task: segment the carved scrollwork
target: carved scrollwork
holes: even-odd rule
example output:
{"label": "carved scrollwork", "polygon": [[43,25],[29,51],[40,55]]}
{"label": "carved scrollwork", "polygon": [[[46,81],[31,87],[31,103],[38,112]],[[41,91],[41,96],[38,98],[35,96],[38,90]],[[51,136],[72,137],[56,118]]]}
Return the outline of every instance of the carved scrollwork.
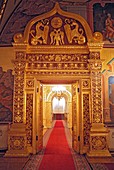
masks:
{"label": "carved scrollwork", "polygon": [[23,121],[23,111],[24,95],[24,75],[25,65],[25,61],[15,61],[15,69],[14,67],[15,75],[15,84],[14,89],[15,87],[14,100],[14,122],[17,123],[22,123]]}
{"label": "carved scrollwork", "polygon": [[95,42],[102,42],[103,40],[103,36],[100,32],[96,32],[93,34],[93,38]]}
{"label": "carved scrollwork", "polygon": [[82,88],[85,89],[89,89],[90,87],[90,80],[83,80],[82,83]]}
{"label": "carved scrollwork", "polygon": [[27,137],[27,143],[32,145],[32,130],[33,116],[33,94],[27,94],[26,99],[26,123]]}
{"label": "carved scrollwork", "polygon": [[33,88],[34,86],[34,80],[26,80],[26,87],[29,88]]}
{"label": "carved scrollwork", "polygon": [[72,44],[77,44],[82,45],[86,43],[86,40],[85,31],[82,26],[80,22],[76,20],[75,19],[56,16],[57,17],[43,19],[38,21],[31,27],[29,35],[29,40],[30,44],[35,46],[39,44],[57,45]]}
{"label": "carved scrollwork", "polygon": [[90,59],[100,59],[100,52],[91,52],[90,55]]}
{"label": "carved scrollwork", "polygon": [[49,25],[49,21],[46,19],[44,20],[42,20],[38,22],[37,23],[34,31],[34,29],[31,29],[30,34],[32,38],[31,39],[31,43],[32,45],[43,44],[47,44],[47,40],[49,28],[48,23]]}
{"label": "carved scrollwork", "polygon": [[36,54],[26,54],[26,60],[33,63],[34,62],[38,62],[42,61],[46,62],[49,61],[47,62],[53,61],[57,62],[59,61],[74,62],[72,61],[79,62],[87,62],[87,61],[89,57],[87,54],[59,54],[61,55],[55,54],[45,54],[47,55],[43,54],[38,54],[40,55]]}
{"label": "carved scrollwork", "polygon": [[16,33],[18,34],[15,34],[13,38],[15,43],[19,43],[23,42],[24,38],[22,34],[20,33]]}
{"label": "carved scrollwork", "polygon": [[94,70],[101,70],[102,66],[102,63],[101,62],[93,61],[95,62],[91,63],[90,62],[89,69]]}
{"label": "carved scrollwork", "polygon": [[101,96],[102,97],[101,93],[102,89],[101,84],[101,62],[95,63],[97,62],[94,62],[90,63],[90,68],[94,70],[91,71],[91,78],[92,76],[91,83],[91,87],[92,103],[92,107],[93,119],[93,123],[102,123],[102,115],[103,117],[102,112],[103,111],[102,104],[102,100]]}
{"label": "carved scrollwork", "polygon": [[80,27],[76,20],[66,18],[65,20],[65,24],[64,27],[67,38],[69,43],[71,44],[73,41],[77,44],[84,44],[86,41],[86,39],[84,35],[82,34],[84,34],[84,30],[81,28]]}
{"label": "carved scrollwork", "polygon": [[89,106],[89,94],[83,94],[83,117],[84,129],[83,133],[84,131],[84,145],[89,145],[90,131],[91,123],[90,125],[90,121]]}
{"label": "carved scrollwork", "polygon": [[20,51],[16,52],[16,59],[21,59],[19,60],[25,59],[25,53]]}

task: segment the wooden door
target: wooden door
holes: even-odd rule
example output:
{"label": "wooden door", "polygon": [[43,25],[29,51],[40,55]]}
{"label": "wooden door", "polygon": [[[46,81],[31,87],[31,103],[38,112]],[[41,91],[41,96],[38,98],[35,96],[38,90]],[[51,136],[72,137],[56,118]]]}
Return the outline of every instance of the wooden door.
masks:
{"label": "wooden door", "polygon": [[35,101],[36,109],[36,151],[39,152],[43,147],[43,98],[42,100],[43,94],[42,95],[43,91],[43,88],[41,83],[39,82],[41,81],[36,81],[36,101],[35,99],[36,103]]}
{"label": "wooden door", "polygon": [[79,121],[79,90],[78,85],[79,87],[79,83],[77,80],[77,82],[72,84],[72,146],[74,150],[78,153],[80,152],[80,141],[79,126],[80,122]]}

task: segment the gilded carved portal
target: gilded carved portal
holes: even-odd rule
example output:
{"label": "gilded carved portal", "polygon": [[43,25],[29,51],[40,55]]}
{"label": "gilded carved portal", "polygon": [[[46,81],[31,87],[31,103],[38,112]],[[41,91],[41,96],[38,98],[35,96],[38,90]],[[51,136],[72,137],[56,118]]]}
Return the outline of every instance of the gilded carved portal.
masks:
{"label": "gilded carved portal", "polygon": [[110,156],[108,149],[108,140],[107,142],[108,132],[103,123],[103,109],[102,100],[101,77],[102,62],[100,58],[100,54],[103,45],[102,40],[102,35],[99,33],[92,33],[87,23],[81,16],[74,14],[65,12],[61,10],[58,3],[56,3],[54,8],[49,12],[47,13],[32,19],[26,27],[24,34],[16,34],[14,37],[14,42],[13,44],[15,52],[15,58],[14,62],[15,70],[15,79],[14,100],[13,123],[9,131],[8,150],[5,156],[26,156],[32,153],[34,154],[42,149],[43,141],[43,133],[42,96],[42,83],[55,83],[57,84],[68,83],[72,84],[72,123],[72,142],[74,150],[82,154],[85,153],[89,156]]}

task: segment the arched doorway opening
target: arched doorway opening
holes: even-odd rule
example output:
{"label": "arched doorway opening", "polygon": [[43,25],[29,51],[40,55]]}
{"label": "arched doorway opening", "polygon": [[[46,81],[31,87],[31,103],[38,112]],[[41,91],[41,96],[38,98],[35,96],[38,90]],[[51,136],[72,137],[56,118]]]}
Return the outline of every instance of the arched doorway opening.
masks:
{"label": "arched doorway opening", "polygon": [[52,101],[52,114],[53,120],[64,120],[65,118],[65,113],[67,113],[66,106],[67,106],[66,101],[64,97],[58,98],[59,97],[54,97]]}
{"label": "arched doorway opening", "polygon": [[43,124],[45,128],[46,129],[47,129],[53,126],[52,125],[53,120],[60,119],[62,119],[66,121],[68,128],[72,129],[72,85],[70,84],[52,84],[44,84],[43,87],[44,90],[43,97],[45,97],[45,100],[43,100],[44,102],[43,107],[45,107],[45,109],[43,109]]}

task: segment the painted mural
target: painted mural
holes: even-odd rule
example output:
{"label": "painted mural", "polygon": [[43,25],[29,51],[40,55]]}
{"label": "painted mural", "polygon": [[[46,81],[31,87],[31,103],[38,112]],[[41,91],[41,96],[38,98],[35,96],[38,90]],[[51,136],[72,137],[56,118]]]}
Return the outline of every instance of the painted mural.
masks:
{"label": "painted mural", "polygon": [[0,69],[0,122],[11,122],[12,120],[13,104],[13,95],[14,81],[14,77],[12,73],[12,70],[8,69],[10,70],[7,70],[7,72],[4,72],[1,66]]}
{"label": "painted mural", "polygon": [[101,6],[101,4],[97,3],[95,5],[94,3],[93,9],[94,13],[93,11],[94,19],[94,31],[98,31],[102,33],[104,38],[104,40],[109,40],[109,42],[110,42],[114,41],[114,3],[108,3],[104,5],[106,6]]}

